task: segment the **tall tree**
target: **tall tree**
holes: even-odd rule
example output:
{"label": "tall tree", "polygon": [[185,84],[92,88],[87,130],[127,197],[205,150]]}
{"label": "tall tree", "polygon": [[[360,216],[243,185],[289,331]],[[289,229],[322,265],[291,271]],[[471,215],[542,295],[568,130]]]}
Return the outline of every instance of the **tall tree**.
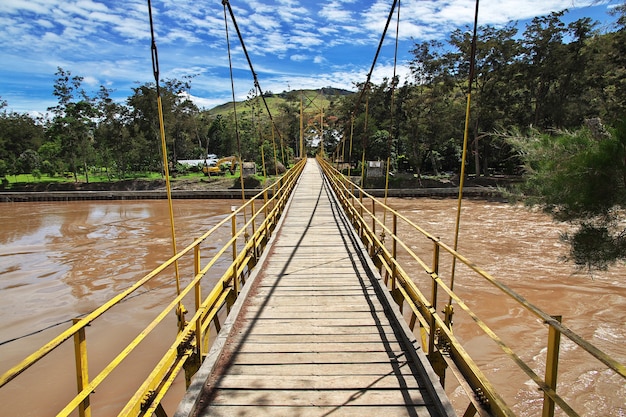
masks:
{"label": "tall tree", "polygon": [[99,114],[98,124],[94,134],[96,148],[101,166],[106,167],[108,175],[112,172],[109,168],[113,168],[115,173],[121,178],[125,177],[127,173],[131,168],[133,159],[136,157],[136,151],[130,133],[128,126],[130,118],[128,107],[115,102],[110,98],[111,91],[105,87],[101,86],[97,96],[97,107]]}
{"label": "tall tree", "polygon": [[93,101],[81,87],[83,77],[77,76],[72,76],[71,72],[59,67],[55,74],[57,78],[54,86],[53,96],[57,97],[58,104],[48,109],[55,115],[48,133],[52,138],[60,141],[61,147],[61,155],[68,163],[76,181],[78,181],[78,173],[79,167],[83,170],[86,177],[86,181],[89,182],[89,171],[88,166],[93,158],[93,131],[97,114]]}
{"label": "tall tree", "polygon": [[461,64],[453,53],[445,53],[443,44],[436,42],[425,42],[416,45],[412,52],[415,58],[409,63],[415,82],[408,92],[403,93],[402,106],[406,121],[401,129],[402,148],[419,177],[424,166],[428,164],[435,173],[444,168],[443,161],[452,157],[455,166],[445,166],[446,170],[458,170],[457,146],[450,140],[455,137],[460,145],[462,136],[462,125],[457,122],[463,119],[464,104],[458,100],[460,96],[458,88],[458,72]]}
{"label": "tall tree", "polygon": [[37,151],[43,142],[45,131],[45,126],[43,121],[34,119],[26,114],[21,114],[14,112],[10,112],[2,111],[0,115],[0,159],[4,160],[8,171],[12,172],[16,166],[17,159],[27,150]]}
{"label": "tall tree", "polygon": [[[494,132],[512,123],[517,112],[515,92],[519,87],[514,84],[519,82],[515,72],[517,68],[517,58],[521,52],[519,42],[515,39],[517,29],[513,23],[499,29],[489,25],[479,27],[478,31],[475,64],[475,73],[472,96],[471,129],[471,146],[474,159],[474,173],[488,175],[490,167],[497,166],[502,170],[502,161],[506,159],[507,147],[502,144],[498,135],[493,135]],[[459,51],[458,59],[469,61],[472,39],[471,32],[457,30],[451,34],[450,43]],[[460,79],[468,79],[469,66],[463,65],[459,74]]]}
{"label": "tall tree", "polygon": [[[160,88],[166,139],[169,154],[168,158],[173,161],[178,159],[195,158],[200,157],[193,152],[198,149],[195,144],[197,136],[196,127],[196,119],[199,113],[197,106],[190,100],[189,91],[192,82],[188,79],[182,80],[170,79],[164,81]],[[156,87],[154,83],[147,83],[133,89],[133,94],[127,102],[131,112],[133,134],[137,140],[137,150],[141,155],[141,163],[142,169],[158,170],[161,165],[161,147],[159,121],[157,105]]]}
{"label": "tall tree", "polygon": [[526,50],[522,61],[525,65],[526,83],[529,94],[526,105],[533,110],[532,118],[527,124],[542,128],[561,127],[556,125],[560,118],[560,110],[554,107],[556,99],[554,93],[562,76],[561,63],[564,58],[566,49],[563,43],[563,38],[566,32],[565,25],[561,19],[566,11],[554,12],[547,16],[535,17],[525,30],[523,44]]}

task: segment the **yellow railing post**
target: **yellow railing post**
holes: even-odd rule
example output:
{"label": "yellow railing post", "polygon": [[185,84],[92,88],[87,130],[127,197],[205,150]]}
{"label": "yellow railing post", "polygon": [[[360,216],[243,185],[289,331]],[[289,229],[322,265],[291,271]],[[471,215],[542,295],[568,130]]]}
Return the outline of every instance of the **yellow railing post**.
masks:
{"label": "yellow railing post", "polygon": [[431,274],[433,287],[432,288],[432,298],[430,301],[434,309],[437,310],[437,293],[438,285],[436,280],[434,279],[439,277],[439,246],[436,240],[433,240],[433,266]]}
{"label": "yellow railing post", "polygon": [[[440,249],[439,241],[439,237],[433,240],[434,245],[435,245],[433,253],[433,271],[438,277],[439,273]],[[444,322],[448,328],[452,329],[452,318],[453,308],[450,300],[450,303],[445,306],[443,311],[444,313]],[[435,281],[433,281],[433,285],[437,285]]]}
{"label": "yellow railing post", "polygon": [[256,232],[256,218],[255,213],[256,215],[255,206],[255,200],[251,200],[251,206],[252,224],[252,230],[253,236]]}
{"label": "yellow railing post", "polygon": [[265,227],[265,237],[266,241],[269,241],[270,235],[270,230],[268,218],[268,212],[269,208],[268,199],[267,188],[266,188],[263,194],[264,202],[263,206],[264,208],[264,219],[262,225],[266,226]]}
{"label": "yellow railing post", "polygon": [[359,214],[362,219],[363,215],[363,191],[361,188],[360,192],[359,201]]}
{"label": "yellow railing post", "polygon": [[376,232],[376,202],[373,198],[372,201],[372,232],[375,236]]}
{"label": "yellow railing post", "polygon": [[[232,246],[232,257],[233,263],[232,265],[233,273],[232,277],[233,281],[233,285],[235,292],[235,296],[238,296],[239,292],[239,286],[237,274],[238,269],[238,265],[236,264],[237,254],[237,240],[236,236],[237,232],[237,224],[236,215],[232,215],[231,229],[233,241]],[[231,210],[233,213],[236,211],[236,207],[232,205]]]}
{"label": "yellow railing post", "polygon": [[[237,238],[236,240],[237,224],[236,215],[233,214],[231,218],[231,233],[232,231],[231,237],[233,238],[232,247],[232,258],[233,262],[236,260],[237,256]],[[237,208],[235,206],[231,206],[231,213],[235,212]]]}
{"label": "yellow railing post", "polygon": [[[553,326],[549,324],[549,329],[546,364],[545,379],[546,385],[556,392],[557,383],[558,367],[561,332]],[[553,399],[544,392],[544,399],[543,404],[542,417],[554,417],[555,403]],[[563,316],[553,316],[560,324]]]}
{"label": "yellow railing post", "polygon": [[257,251],[256,229],[256,214],[254,202],[256,201],[254,199],[250,201],[251,205],[251,210],[252,230],[252,234],[253,244],[252,248],[254,256],[255,264],[258,257],[259,255]]}
{"label": "yellow railing post", "polygon": [[392,281],[391,288],[393,291],[396,287],[396,285],[397,267],[396,269],[397,261],[397,216],[394,212],[392,220],[392,257],[393,261],[392,266]]}
{"label": "yellow railing post", "polygon": [[394,260],[397,260],[397,214],[393,212],[392,229],[393,236],[392,243],[392,256]]}
{"label": "yellow railing post", "polygon": [[[89,383],[88,372],[88,365],[85,328],[81,327],[74,335],[75,357],[76,369],[77,385],[78,393],[82,392]],[[78,405],[79,417],[91,417],[90,398],[88,394],[83,401]],[[73,319],[73,324],[79,323],[80,319]]]}
{"label": "yellow railing post", "polygon": [[433,261],[431,277],[432,278],[431,301],[432,310],[433,314],[431,318],[429,340],[428,353],[432,355],[435,351],[436,324],[434,319],[437,309],[438,289],[438,285],[435,279],[438,277],[440,254],[440,247],[437,241],[433,239]]}
{"label": "yellow railing post", "polygon": [[438,242],[438,240],[433,240],[434,247],[433,248],[433,259],[432,272],[438,276],[440,253],[440,248]]}
{"label": "yellow railing post", "polygon": [[[198,356],[201,362],[204,355],[203,344],[202,323],[200,315],[196,321],[196,348]],[[197,276],[201,271],[200,244],[199,242],[194,248],[194,275]],[[201,286],[201,282],[199,279],[195,286],[195,308],[196,312],[200,309],[202,304]]]}

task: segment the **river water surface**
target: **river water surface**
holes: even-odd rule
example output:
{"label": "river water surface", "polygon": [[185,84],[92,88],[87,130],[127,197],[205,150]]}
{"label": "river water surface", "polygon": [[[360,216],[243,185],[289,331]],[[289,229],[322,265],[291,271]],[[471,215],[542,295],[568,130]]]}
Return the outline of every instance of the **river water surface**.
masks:
{"label": "river water surface", "polygon": [[[0,373],[4,372],[62,330],[73,317],[88,313],[169,258],[171,251],[169,220],[166,201],[142,201],[109,202],[7,203],[0,206]],[[571,265],[560,260],[567,248],[559,241],[559,233],[566,231],[566,225],[553,223],[547,215],[504,203],[475,200],[463,202],[459,251],[549,314],[562,316],[564,324],[621,362],[626,363],[626,267],[619,265],[607,272],[592,274],[577,273]],[[498,292],[460,268],[455,278],[455,290],[473,301],[467,302],[496,329],[506,342],[523,353],[522,358],[540,369],[545,359],[546,326],[527,316],[519,306],[502,300]],[[626,385],[623,379],[609,376],[602,366],[580,354],[572,343],[562,342],[561,354],[571,359],[560,369],[559,392],[573,400],[580,414],[591,416],[626,416]],[[540,397],[525,376],[519,376],[501,357],[499,349],[477,332],[471,321],[455,313],[455,332],[511,405],[520,416],[541,415]],[[41,374],[26,372],[0,391],[0,416],[46,416],[56,414],[63,402],[52,388],[59,385],[74,384],[74,370],[54,361],[44,362],[44,373],[56,376],[52,379],[42,378]],[[231,211],[232,200],[175,200],[177,246],[181,249]],[[389,204],[444,241],[452,243],[456,206],[455,199],[389,199]],[[169,296],[156,289],[151,297],[137,297],[132,314],[153,308]],[[401,230],[404,240],[425,253],[424,258],[430,261],[429,246],[412,233]],[[94,343],[104,349],[124,337],[119,330],[114,334],[102,334]],[[414,280],[429,294],[429,283],[418,274]],[[447,389],[452,399],[462,396],[459,388],[452,386]],[[185,385],[178,381],[174,389],[181,395]],[[171,415],[175,401],[165,405]],[[122,321],[128,312],[120,311],[117,318]]]}

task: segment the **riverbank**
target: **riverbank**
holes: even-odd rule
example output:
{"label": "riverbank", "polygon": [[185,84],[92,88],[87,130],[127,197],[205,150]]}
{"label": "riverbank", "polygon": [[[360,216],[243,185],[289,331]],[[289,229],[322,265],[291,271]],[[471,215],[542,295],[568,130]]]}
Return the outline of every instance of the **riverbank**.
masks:
{"label": "riverbank", "polygon": [[[15,202],[69,201],[94,200],[155,200],[167,198],[167,192],[163,190],[134,190],[132,191],[51,191],[29,192],[0,192],[0,202],[10,203]],[[172,199],[240,199],[242,195],[241,189],[215,189],[211,190],[171,190]],[[446,188],[391,189],[387,191],[387,197],[423,197],[450,198],[458,196],[458,188],[450,187]],[[492,187],[469,187],[464,189],[464,196],[468,197],[494,199],[504,199],[503,193],[500,189]],[[368,189],[367,193],[376,197],[385,197],[385,189]],[[259,193],[261,189],[244,189],[245,198],[249,198]]]}
{"label": "riverbank", "polygon": [[[164,179],[150,180],[140,179],[105,182],[94,182],[34,183],[20,184],[6,191],[0,191],[0,202],[58,201],[103,200],[155,200],[167,198],[166,183]],[[173,179],[170,184],[172,197],[178,199],[235,199],[243,197],[238,179],[230,178],[212,177],[214,178],[186,179]],[[260,183],[247,180],[246,188],[244,192],[246,198],[252,197],[262,190]]]}
{"label": "riverbank", "polygon": [[[0,202],[70,201],[91,200],[154,200],[167,198],[165,179],[151,180],[135,179],[108,182],[76,183],[72,182],[62,183],[35,183],[21,184],[6,191],[0,191]],[[202,178],[200,179],[184,179],[171,181],[171,193],[173,199],[240,199],[242,195],[238,180],[231,178]],[[387,197],[428,197],[449,198],[458,196],[458,185],[451,181],[423,180],[418,183],[410,183],[395,184],[387,190]],[[504,199],[503,189],[508,182],[494,177],[482,177],[477,179],[468,178],[464,188],[464,196],[470,197]],[[374,182],[368,185],[366,192],[376,197],[385,197],[385,186]],[[249,198],[262,191],[261,184],[257,182],[245,184],[244,197]],[[354,178],[357,182],[361,178]]]}

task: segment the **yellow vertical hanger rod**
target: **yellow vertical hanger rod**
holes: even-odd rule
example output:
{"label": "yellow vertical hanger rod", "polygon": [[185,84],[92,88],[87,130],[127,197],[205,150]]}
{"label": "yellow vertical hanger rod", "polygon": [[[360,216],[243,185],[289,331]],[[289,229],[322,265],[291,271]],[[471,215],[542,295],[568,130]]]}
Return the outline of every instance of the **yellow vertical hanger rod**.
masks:
{"label": "yellow vertical hanger rod", "polygon": [[[166,183],[166,187],[170,221],[172,250],[174,257],[177,253],[174,217],[168,161],[162,104],[159,81],[159,68],[158,53],[155,39],[151,0],[148,0],[148,2],[151,36],[151,50],[153,71],[156,87],[158,112],[160,132],[162,153],[164,172]],[[175,268],[176,286],[177,294],[180,294],[180,277],[178,264],[177,260],[174,264]],[[184,325],[182,318],[184,311],[182,304],[179,304],[179,326]]]}

